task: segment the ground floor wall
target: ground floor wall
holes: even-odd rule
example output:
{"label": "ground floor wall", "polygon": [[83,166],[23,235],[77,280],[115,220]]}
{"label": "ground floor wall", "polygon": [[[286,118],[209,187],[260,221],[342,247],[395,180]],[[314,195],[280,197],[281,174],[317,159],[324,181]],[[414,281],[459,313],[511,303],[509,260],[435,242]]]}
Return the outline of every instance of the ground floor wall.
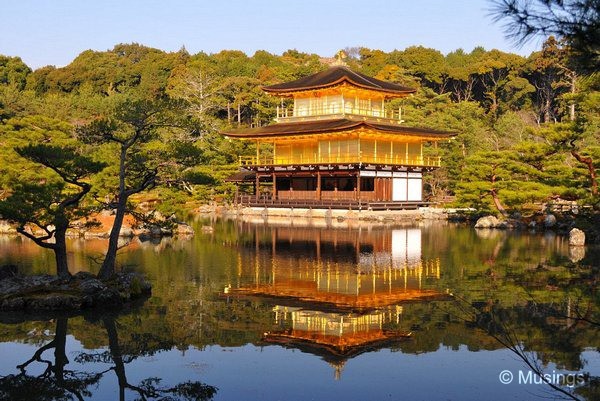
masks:
{"label": "ground floor wall", "polygon": [[358,171],[353,173],[335,174],[314,173],[310,174],[271,174],[271,181],[263,184],[262,195],[266,195],[273,199],[300,200],[345,200],[389,202],[394,201],[422,201],[422,172],[404,172]]}

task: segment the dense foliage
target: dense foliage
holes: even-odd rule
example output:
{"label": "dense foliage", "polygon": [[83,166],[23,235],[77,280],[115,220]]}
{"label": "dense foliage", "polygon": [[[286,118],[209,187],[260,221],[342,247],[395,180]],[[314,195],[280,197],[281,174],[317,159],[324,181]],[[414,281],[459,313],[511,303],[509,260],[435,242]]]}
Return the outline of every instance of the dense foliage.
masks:
{"label": "dense foliage", "polygon": [[[539,51],[527,57],[478,47],[469,52],[459,49],[448,54],[419,46],[388,52],[364,48],[346,48],[347,63],[351,68],[369,75],[418,88],[416,95],[392,102],[389,107],[402,107],[405,124],[455,131],[459,134],[454,140],[426,151],[442,155],[444,167],[428,176],[425,189],[432,200],[453,199],[458,206],[474,206],[480,210],[504,213],[531,208],[539,210],[546,204],[560,198],[598,206],[597,161],[600,157],[599,74],[578,69],[571,57],[567,46],[550,37]],[[64,68],[44,67],[33,71],[17,57],[0,57],[0,129],[3,146],[1,150],[1,196],[7,197],[21,180],[39,169],[16,155],[13,146],[44,141],[57,130],[75,132],[76,128],[105,121],[113,121],[124,105],[139,102],[179,104],[177,128],[165,126],[135,151],[135,157],[157,170],[156,183],[165,184],[146,197],[132,197],[134,201],[161,199],[160,207],[164,210],[211,201],[227,201],[233,194],[232,187],[222,180],[235,170],[238,155],[253,154],[252,144],[225,139],[220,132],[233,127],[271,124],[279,100],[262,92],[260,86],[291,80],[325,69],[332,60],[290,50],[279,56],[261,50],[250,56],[238,51],[190,55],[185,49],[170,53],[136,44],[121,44],[108,51],[85,51]],[[118,187],[118,145],[78,137],[89,145],[95,160],[106,162],[110,165],[91,179],[93,197],[109,199]],[[138,180],[145,173],[138,171]]]}

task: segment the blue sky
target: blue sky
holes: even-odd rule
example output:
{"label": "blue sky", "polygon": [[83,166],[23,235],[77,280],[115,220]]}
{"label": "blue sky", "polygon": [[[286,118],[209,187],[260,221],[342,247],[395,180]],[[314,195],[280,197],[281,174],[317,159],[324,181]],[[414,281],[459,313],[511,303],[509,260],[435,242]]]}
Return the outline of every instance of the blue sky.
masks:
{"label": "blue sky", "polygon": [[365,0],[361,1],[349,0],[276,0],[119,0],[3,0],[0,4],[2,15],[0,26],[0,54],[20,57],[33,68],[49,65],[64,66],[85,49],[104,50],[112,48],[115,44],[135,42],[169,51],[176,51],[184,45],[191,54],[201,51],[215,53],[225,49],[239,49],[251,55],[257,50],[265,50],[278,55],[289,48],[330,57],[337,51],[346,47],[361,46],[389,51],[419,44],[447,53],[460,47],[468,51],[479,45],[489,49],[495,48],[527,55],[539,47],[538,41],[517,49],[504,37],[501,24],[494,23],[489,15],[490,0]]}

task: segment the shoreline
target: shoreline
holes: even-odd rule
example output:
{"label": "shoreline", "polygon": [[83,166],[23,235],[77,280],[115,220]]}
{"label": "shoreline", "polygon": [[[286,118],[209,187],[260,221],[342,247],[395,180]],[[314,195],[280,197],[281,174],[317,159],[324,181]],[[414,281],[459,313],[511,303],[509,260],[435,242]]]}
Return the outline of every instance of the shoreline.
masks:
{"label": "shoreline", "polygon": [[152,287],[143,275],[136,273],[118,273],[107,280],[101,280],[91,273],[85,272],[80,272],[68,278],[63,278],[53,275],[46,274],[40,275],[22,275],[15,271],[0,280],[0,312],[20,312],[35,313],[45,311],[75,311],[109,309],[120,308],[130,303],[147,298],[151,295]]}
{"label": "shoreline", "polygon": [[195,213],[202,215],[209,214],[226,217],[259,217],[263,218],[276,217],[282,218],[331,219],[356,221],[385,222],[399,222],[429,220],[445,220],[464,219],[467,214],[476,212],[474,209],[462,208],[442,208],[422,207],[417,209],[401,210],[387,210],[383,211],[361,210],[334,209],[265,207],[250,207],[215,205],[205,205],[195,210]]}
{"label": "shoreline", "polygon": [[[571,228],[580,228],[588,235],[589,243],[597,243],[600,239],[600,233],[593,228],[595,218],[573,213],[547,212],[537,212],[529,216],[520,216],[499,219],[491,215],[483,215],[471,208],[449,208],[423,207],[407,210],[387,210],[379,211],[365,210],[265,207],[249,207],[210,203],[185,211],[190,222],[205,218],[213,218],[236,219],[253,224],[266,224],[304,227],[309,226],[327,228],[344,228],[370,226],[400,226],[429,224],[434,222],[463,223],[481,231],[494,230],[541,232],[551,231],[561,235],[568,235]],[[134,230],[130,224],[125,224],[120,235],[123,241],[139,239],[140,243],[149,241],[154,243],[165,237],[189,237],[195,234],[194,229],[185,222],[177,222],[176,228],[169,232],[157,229],[153,232]],[[79,238],[87,240],[108,238],[108,225],[105,221],[103,227],[87,230],[77,229],[70,233],[69,238]],[[0,220],[0,235],[19,235],[13,227],[5,221]],[[202,231],[211,230],[211,226],[201,226]],[[492,219],[492,223],[480,224],[480,221]]]}

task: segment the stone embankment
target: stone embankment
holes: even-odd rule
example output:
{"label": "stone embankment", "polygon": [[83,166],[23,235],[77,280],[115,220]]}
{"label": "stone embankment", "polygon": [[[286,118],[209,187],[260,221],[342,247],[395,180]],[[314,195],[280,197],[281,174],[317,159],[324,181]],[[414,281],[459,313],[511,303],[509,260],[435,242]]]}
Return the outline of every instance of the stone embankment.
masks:
{"label": "stone embankment", "polygon": [[472,209],[447,209],[424,207],[412,210],[390,210],[384,211],[333,209],[327,209],[256,207],[217,207],[203,206],[196,211],[200,214],[214,214],[226,217],[232,217],[282,219],[286,218],[295,220],[300,219],[332,219],[340,221],[354,221],[377,222],[385,223],[419,221],[422,220],[451,220],[459,216],[463,213],[469,213],[473,211]]}
{"label": "stone embankment", "polygon": [[568,217],[557,218],[554,214],[549,213],[544,215],[537,215],[526,218],[517,215],[511,218],[501,219],[491,215],[480,217],[476,222],[474,227],[477,229],[514,229],[553,230],[567,233],[575,226],[575,219]]}
{"label": "stone embankment", "polygon": [[151,284],[140,275],[136,273],[119,273],[108,280],[100,280],[90,273],[80,272],[69,278],[61,278],[49,275],[26,276],[18,274],[16,267],[12,266],[3,266],[0,270],[0,311],[14,311],[37,312],[48,310],[75,311],[94,308],[110,308],[117,307],[130,302],[147,297],[151,294]]}
{"label": "stone embankment", "polygon": [[586,233],[582,230],[575,227],[577,221],[572,218],[558,218],[552,214],[547,214],[527,219],[519,218],[507,219],[501,220],[494,216],[485,216],[478,219],[474,227],[481,232],[490,229],[518,229],[541,230],[547,230],[554,231],[561,234],[568,235],[569,252],[571,260],[578,261],[582,259],[585,255]]}

